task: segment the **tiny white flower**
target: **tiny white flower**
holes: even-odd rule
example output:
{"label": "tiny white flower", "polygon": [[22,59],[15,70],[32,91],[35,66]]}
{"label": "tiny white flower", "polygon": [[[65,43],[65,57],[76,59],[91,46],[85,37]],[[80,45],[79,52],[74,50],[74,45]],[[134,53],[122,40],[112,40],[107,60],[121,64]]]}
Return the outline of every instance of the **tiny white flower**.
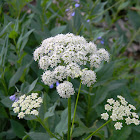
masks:
{"label": "tiny white flower", "polygon": [[118,117],[116,114],[112,114],[110,117],[113,121],[117,121]]}
{"label": "tiny white flower", "polygon": [[19,119],[23,118],[25,115],[25,113],[24,112],[20,112],[18,115]]}
{"label": "tiny white flower", "polygon": [[102,113],[101,115],[101,119],[108,120],[109,117],[108,113]]}
{"label": "tiny white flower", "polygon": [[29,109],[28,108],[25,112],[25,114],[31,114],[31,110]]}
{"label": "tiny white flower", "polygon": [[112,108],[113,107],[108,104],[105,105],[105,110],[110,111],[111,111]]}
{"label": "tiny white flower", "polygon": [[114,104],[115,100],[112,98],[110,99],[107,100],[107,101],[110,105]]}
{"label": "tiny white flower", "polygon": [[124,120],[127,122],[124,122],[128,125],[129,125],[133,122],[131,118],[129,117]]}
{"label": "tiny white flower", "polygon": [[140,121],[138,119],[134,118],[133,117],[132,121],[135,125],[139,125],[140,123]]}
{"label": "tiny white flower", "polygon": [[12,107],[18,107],[18,103],[16,102],[15,101],[12,105]]}
{"label": "tiny white flower", "polygon": [[133,112],[132,115],[133,117],[138,118],[140,117],[136,114],[138,113]]}
{"label": "tiny white flower", "polygon": [[134,106],[130,104],[129,105],[130,109],[136,110],[135,106]]}
{"label": "tiny white flower", "polygon": [[18,113],[20,108],[18,107],[16,107],[13,109],[14,113]]}
{"label": "tiny white flower", "polygon": [[122,126],[123,127],[121,122],[116,122],[114,126],[116,130],[121,130]]}
{"label": "tiny white flower", "polygon": [[[32,93],[31,96],[32,99],[36,99],[38,95],[38,93]],[[27,97],[28,97],[28,96],[27,95]]]}
{"label": "tiny white flower", "polygon": [[36,115],[36,116],[40,113],[36,110],[34,110],[30,112],[32,113],[30,114]]}

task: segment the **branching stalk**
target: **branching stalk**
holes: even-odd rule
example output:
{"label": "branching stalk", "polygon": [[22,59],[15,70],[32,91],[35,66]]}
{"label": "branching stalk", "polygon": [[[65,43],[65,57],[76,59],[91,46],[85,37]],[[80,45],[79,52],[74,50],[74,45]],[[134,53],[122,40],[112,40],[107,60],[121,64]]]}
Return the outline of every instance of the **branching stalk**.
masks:
{"label": "branching stalk", "polygon": [[41,119],[37,116],[36,116],[38,121],[39,121],[42,126],[43,126],[50,136],[56,138],[58,140],[60,140],[49,130]]}
{"label": "branching stalk", "polygon": [[97,132],[106,125],[113,120],[111,119],[109,120],[96,130],[92,133],[86,138],[83,140],[87,140]]}
{"label": "branching stalk", "polygon": [[76,113],[77,106],[80,92],[81,88],[81,80],[80,83],[78,92],[75,106],[73,119],[71,128],[70,137],[71,137],[73,129],[74,121]]}

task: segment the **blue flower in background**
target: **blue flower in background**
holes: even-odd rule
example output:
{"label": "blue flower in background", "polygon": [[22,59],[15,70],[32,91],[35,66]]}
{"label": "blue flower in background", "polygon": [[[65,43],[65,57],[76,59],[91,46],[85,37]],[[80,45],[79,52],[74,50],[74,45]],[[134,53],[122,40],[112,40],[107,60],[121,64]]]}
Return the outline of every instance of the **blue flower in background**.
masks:
{"label": "blue flower in background", "polygon": [[70,15],[73,16],[75,15],[75,11]]}
{"label": "blue flower in background", "polygon": [[76,3],[75,6],[76,8],[80,6],[80,4]]}
{"label": "blue flower in background", "polygon": [[12,94],[9,98],[10,100],[15,101],[16,97],[15,93],[13,96]]}
{"label": "blue flower in background", "polygon": [[101,37],[100,35],[97,39],[99,40],[103,38]]}
{"label": "blue flower in background", "polygon": [[74,0],[75,2],[79,2],[79,0]]}
{"label": "blue flower in background", "polygon": [[57,80],[56,85],[57,86],[60,84]]}
{"label": "blue flower in background", "polygon": [[18,99],[15,94],[13,95],[12,95],[8,98],[12,101],[18,101]]}
{"label": "blue flower in background", "polygon": [[[53,83],[50,87],[51,90],[54,86]],[[57,86],[60,84],[57,80],[56,85]]]}
{"label": "blue flower in background", "polygon": [[102,40],[99,42],[102,44],[104,44],[104,41]]}
{"label": "blue flower in background", "polygon": [[54,86],[53,83],[50,87],[51,90]]}
{"label": "blue flower in background", "polygon": [[104,39],[100,36],[96,39],[100,40],[100,43],[103,44],[104,44]]}
{"label": "blue flower in background", "polygon": [[67,12],[71,9],[67,9],[65,11]]}
{"label": "blue flower in background", "polygon": [[89,18],[87,21],[88,22],[90,22]]}

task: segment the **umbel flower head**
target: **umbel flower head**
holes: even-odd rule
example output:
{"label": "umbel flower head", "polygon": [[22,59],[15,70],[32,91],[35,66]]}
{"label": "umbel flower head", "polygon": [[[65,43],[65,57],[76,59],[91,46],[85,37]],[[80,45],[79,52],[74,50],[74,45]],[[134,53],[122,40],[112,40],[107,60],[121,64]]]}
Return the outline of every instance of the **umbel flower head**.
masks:
{"label": "umbel flower head", "polygon": [[[88,86],[89,87],[96,82],[96,73],[92,70],[87,70],[87,71],[83,72],[83,70],[81,66],[86,66],[87,62],[90,65],[91,69],[94,67],[94,68],[98,68],[102,61],[109,61],[109,53],[104,49],[97,49],[96,45],[92,42],[87,42],[84,37],[80,36],[75,36],[75,35],[71,33],[66,33],[68,34],[59,34],[54,37],[51,37],[44,40],[43,41],[40,47],[35,50],[33,56],[34,54],[34,60],[39,62],[39,67],[44,70],[44,72],[42,76],[42,80],[46,85],[50,86],[58,81],[64,81],[69,77],[73,79],[78,77],[82,80],[82,84],[84,84]],[[59,93],[60,96],[63,97],[68,98],[69,96],[61,96],[62,94]]]}
{"label": "umbel flower head", "polygon": [[19,120],[20,119],[24,117],[26,116],[24,115],[38,115],[38,113],[39,113],[37,109],[41,106],[40,105],[43,101],[41,97],[38,97],[38,93],[33,93],[30,95],[26,96],[25,94],[19,97],[19,100],[14,102],[12,105],[14,113],[18,113]]}
{"label": "umbel flower head", "polygon": [[134,111],[136,110],[135,106],[134,106],[130,104],[128,104],[128,103],[125,99],[125,98],[119,95],[117,96],[118,100],[115,101],[113,98],[107,100],[108,104],[105,105],[105,110],[108,112],[101,114],[101,119],[108,120],[109,118],[116,122],[114,126],[116,130],[119,130],[124,126],[122,125],[123,119],[127,125],[130,125],[132,123],[136,125],[139,125],[140,124],[139,117]]}

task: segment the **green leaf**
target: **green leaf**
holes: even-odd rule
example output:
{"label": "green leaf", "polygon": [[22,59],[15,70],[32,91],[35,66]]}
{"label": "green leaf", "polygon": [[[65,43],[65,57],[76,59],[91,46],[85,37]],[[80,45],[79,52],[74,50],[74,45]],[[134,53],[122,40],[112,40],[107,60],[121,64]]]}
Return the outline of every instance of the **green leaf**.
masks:
{"label": "green leaf", "polygon": [[2,103],[7,107],[10,108],[11,107],[13,102],[8,98],[10,97],[6,97],[2,99],[1,102]]}
{"label": "green leaf", "polygon": [[49,140],[50,138],[48,134],[47,133],[37,132],[30,132],[28,133],[27,133],[30,137],[32,140]]}
{"label": "green leaf", "polygon": [[45,10],[46,9],[47,10],[50,6],[52,4],[52,0],[51,0],[47,2]]}
{"label": "green leaf", "polygon": [[127,140],[127,137],[128,139],[130,135],[132,130],[130,126],[125,126],[120,130],[115,130],[115,127],[114,130],[112,133],[112,136],[108,139],[111,140]]}
{"label": "green leaf", "polygon": [[128,17],[129,21],[136,30],[138,30],[140,27],[140,14],[139,14],[135,11],[128,11]]}
{"label": "green leaf", "polygon": [[107,1],[105,2],[101,2],[99,3],[93,8],[92,15],[97,15],[104,11],[104,6],[106,5]]}
{"label": "green leaf", "polygon": [[1,112],[0,110],[1,113],[0,118],[9,118],[7,113],[4,107],[0,104],[0,108]]}
{"label": "green leaf", "polygon": [[107,86],[101,88],[101,87],[96,91],[96,95],[94,100],[94,104],[93,109],[95,107],[103,101],[105,100],[109,92],[110,92],[123,86],[126,84],[126,81],[122,80],[118,80],[110,82]]}
{"label": "green leaf", "polygon": [[6,30],[12,23],[13,22],[9,22],[6,26],[5,25],[2,31],[0,31],[0,37],[4,34]]}
{"label": "green leaf", "polygon": [[32,30],[31,30],[25,33],[27,34],[23,35],[22,33],[18,39],[17,44],[18,48],[20,51],[21,52],[24,48],[28,40],[29,36],[34,30],[33,28]]}
{"label": "green leaf", "polygon": [[54,115],[54,113],[55,109],[58,104],[58,102],[54,102],[56,103],[51,107],[49,108],[47,112],[46,112],[44,116],[44,120],[47,119],[49,118],[47,117],[50,117]]}
{"label": "green leaf", "polygon": [[7,54],[8,48],[8,36],[6,36],[4,42],[0,55],[0,65],[2,65],[4,67]]}
{"label": "green leaf", "polygon": [[61,26],[57,27],[56,27],[51,30],[51,35],[54,36],[61,33],[66,29],[66,25]]}
{"label": "green leaf", "polygon": [[27,86],[24,90],[24,92],[25,94],[31,92],[34,88],[38,80],[38,78],[32,82],[32,84]]}
{"label": "green leaf", "polygon": [[55,132],[62,136],[64,132],[65,135],[68,129],[67,127],[68,123],[68,108],[66,108],[61,114],[61,120],[57,125],[55,129]]}
{"label": "green leaf", "polygon": [[80,28],[82,23],[81,20],[81,15],[78,10],[75,10],[75,14],[73,18],[74,22],[74,28],[76,29],[77,33]]}
{"label": "green leaf", "polygon": [[100,32],[98,29],[95,33],[94,31],[95,37],[94,35],[94,40],[92,41],[96,41],[98,37],[101,37],[107,34],[109,31],[104,32]]}
{"label": "green leaf", "polygon": [[130,2],[131,1],[128,1],[121,3],[118,8],[118,11],[122,10],[128,6]]}
{"label": "green leaf", "polygon": [[9,83],[9,88],[15,85],[15,83],[17,83],[20,78],[21,77],[23,72],[25,68],[24,66],[21,66],[13,76],[10,80]]}
{"label": "green leaf", "polygon": [[18,122],[14,120],[10,120],[11,124],[13,130],[17,137],[18,136],[20,138],[22,138],[25,134],[25,130],[23,126],[23,125]]}

